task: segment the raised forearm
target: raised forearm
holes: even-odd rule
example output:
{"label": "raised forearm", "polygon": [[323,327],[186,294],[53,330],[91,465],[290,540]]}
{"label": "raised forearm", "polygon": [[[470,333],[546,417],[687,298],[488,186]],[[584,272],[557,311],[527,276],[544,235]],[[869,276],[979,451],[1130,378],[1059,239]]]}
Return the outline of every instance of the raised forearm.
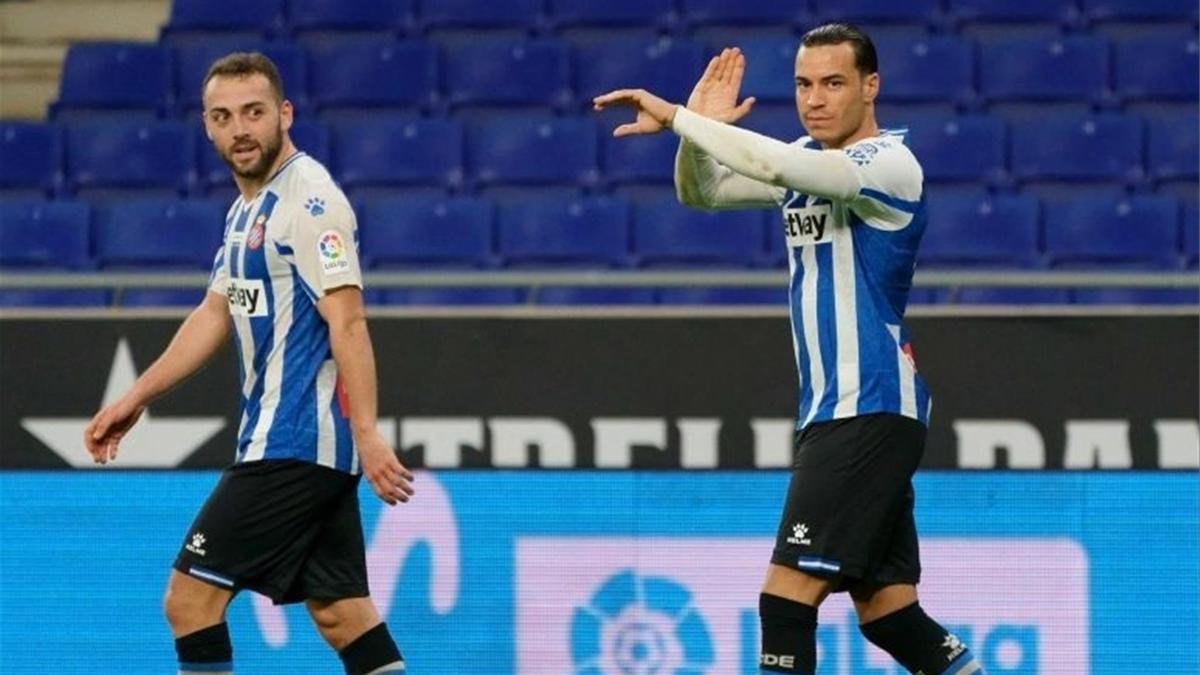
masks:
{"label": "raised forearm", "polygon": [[759,182],[833,199],[846,200],[857,196],[862,184],[850,160],[839,152],[802,149],[762,135],[700,116],[680,107],[671,122],[676,133],[714,159],[740,175]]}

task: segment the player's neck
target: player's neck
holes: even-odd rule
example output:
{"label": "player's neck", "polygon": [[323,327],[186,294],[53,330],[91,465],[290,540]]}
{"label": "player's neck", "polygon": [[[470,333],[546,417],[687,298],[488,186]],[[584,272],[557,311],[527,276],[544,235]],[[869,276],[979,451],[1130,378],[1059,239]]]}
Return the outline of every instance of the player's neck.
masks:
{"label": "player's neck", "polygon": [[283,165],[295,155],[298,151],[289,138],[285,135],[280,152],[268,170],[264,173],[262,178],[256,179],[243,178],[235,175],[234,178],[244,203],[248,204],[254,200],[265,185],[273,179]]}

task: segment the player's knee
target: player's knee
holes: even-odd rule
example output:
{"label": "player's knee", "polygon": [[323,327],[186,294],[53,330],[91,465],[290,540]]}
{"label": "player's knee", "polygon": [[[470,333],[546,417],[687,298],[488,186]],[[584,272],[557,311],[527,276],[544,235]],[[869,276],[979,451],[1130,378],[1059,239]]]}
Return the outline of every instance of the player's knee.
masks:
{"label": "player's knee", "polygon": [[356,638],[380,622],[377,612],[366,598],[356,598],[331,602],[309,600],[306,605],[315,627],[330,646],[339,651]]}

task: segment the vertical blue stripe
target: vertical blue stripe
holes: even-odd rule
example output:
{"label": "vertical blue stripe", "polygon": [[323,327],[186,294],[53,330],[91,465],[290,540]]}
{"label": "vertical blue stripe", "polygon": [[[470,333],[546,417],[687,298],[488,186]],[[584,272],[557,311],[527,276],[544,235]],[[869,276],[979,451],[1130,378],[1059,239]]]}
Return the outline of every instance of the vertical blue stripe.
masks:
{"label": "vertical blue stripe", "polygon": [[[275,336],[274,325],[275,307],[269,269],[265,252],[265,221],[264,224],[264,244],[254,251],[248,251],[245,257],[245,269],[241,274],[241,278],[262,280],[267,316],[249,318],[252,336],[238,336],[243,340],[250,338],[253,344],[253,360],[249,367],[256,375],[255,384],[244,406],[244,414],[247,420],[246,425],[238,441],[238,460],[242,459],[251,441],[262,411],[267,361],[274,348]],[[273,193],[267,192],[255,217],[262,215],[268,217],[278,199]],[[244,232],[252,209],[246,209],[235,227],[235,232]]]}
{"label": "vertical blue stripe", "polygon": [[789,252],[793,259],[795,271],[790,282],[789,295],[792,306],[792,324],[793,338],[797,346],[798,360],[797,367],[801,384],[798,404],[797,421],[798,428],[806,420],[812,405],[812,386],[809,370],[810,357],[804,335],[804,324],[805,320],[802,297],[803,293],[803,286],[802,282],[804,271],[801,248],[790,248]]}
{"label": "vertical blue stripe", "polygon": [[[230,246],[229,256],[230,266],[230,277],[236,277],[241,276],[239,259],[240,245],[235,243]],[[235,233],[243,230],[251,212],[251,209],[247,208],[241,211],[234,229]]]}
{"label": "vertical blue stripe", "polygon": [[318,430],[316,377],[322,363],[319,333],[323,326],[311,303],[293,290],[291,300],[293,316],[283,347],[283,369],[280,407],[277,414],[281,422],[272,427],[267,438],[267,456],[291,457],[316,462],[318,453]]}
{"label": "vertical blue stripe", "polygon": [[834,279],[833,244],[814,245],[815,255],[819,272],[817,283],[817,312],[818,344],[822,359],[822,366],[825,376],[825,388],[823,392],[815,392],[818,407],[814,421],[832,419],[838,395],[836,320]]}

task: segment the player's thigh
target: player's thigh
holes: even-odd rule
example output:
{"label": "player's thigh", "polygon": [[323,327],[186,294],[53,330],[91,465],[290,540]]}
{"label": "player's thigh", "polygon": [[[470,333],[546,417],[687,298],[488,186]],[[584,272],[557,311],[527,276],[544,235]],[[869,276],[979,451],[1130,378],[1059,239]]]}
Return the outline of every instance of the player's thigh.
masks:
{"label": "player's thigh", "polygon": [[829,579],[811,575],[794,569],[773,563],[769,565],[762,592],[766,594],[784,598],[812,606],[819,606],[833,589],[833,582]]}
{"label": "player's thigh", "polygon": [[233,592],[196,579],[172,569],[163,598],[164,612],[176,636],[179,637],[222,621],[227,607],[233,596]]}
{"label": "player's thigh", "polygon": [[883,585],[873,582],[860,582],[848,589],[857,613],[860,625],[869,623],[917,602],[918,597],[915,584],[889,584]]}

